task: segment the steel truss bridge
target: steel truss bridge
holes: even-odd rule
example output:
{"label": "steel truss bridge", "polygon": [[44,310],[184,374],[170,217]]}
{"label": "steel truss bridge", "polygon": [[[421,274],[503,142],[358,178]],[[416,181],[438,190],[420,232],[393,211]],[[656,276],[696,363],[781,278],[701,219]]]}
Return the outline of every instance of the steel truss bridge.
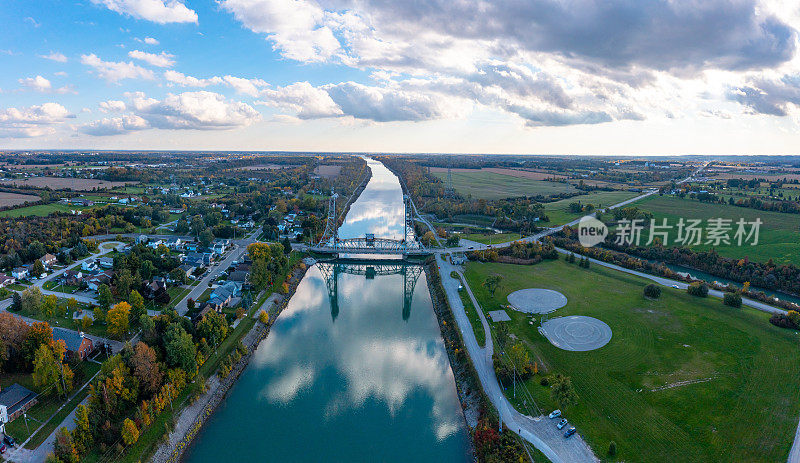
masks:
{"label": "steel truss bridge", "polygon": [[332,191],[329,201],[328,212],[325,230],[320,240],[312,246],[308,247],[309,251],[327,254],[369,254],[392,255],[427,255],[431,252],[425,248],[415,235],[413,213],[414,209],[411,198],[407,195],[403,195],[405,213],[404,232],[404,238],[399,240],[386,238],[379,238],[369,234],[363,237],[342,239],[338,236],[339,223],[336,214],[336,200],[338,195]]}
{"label": "steel truss bridge", "polygon": [[376,262],[356,261],[333,261],[331,262],[318,262],[317,265],[325,281],[328,292],[331,310],[331,314],[333,321],[337,318],[339,311],[338,289],[339,275],[344,274],[365,276],[368,280],[379,276],[403,274],[403,301],[402,316],[403,320],[408,320],[411,312],[411,303],[416,284],[423,270],[422,266],[410,264],[400,261]]}

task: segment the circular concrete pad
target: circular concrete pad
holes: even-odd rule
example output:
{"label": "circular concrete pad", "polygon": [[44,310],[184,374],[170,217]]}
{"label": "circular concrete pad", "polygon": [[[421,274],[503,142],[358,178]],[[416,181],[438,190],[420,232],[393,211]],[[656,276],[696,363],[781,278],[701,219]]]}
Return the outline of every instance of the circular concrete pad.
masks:
{"label": "circular concrete pad", "polygon": [[601,348],[611,340],[612,334],[611,328],[604,322],[595,318],[584,316],[568,316],[548,320],[542,324],[540,330],[553,345],[564,350],[575,351],[589,351]]}
{"label": "circular concrete pad", "polygon": [[562,307],[567,304],[567,299],[564,295],[557,291],[546,289],[531,288],[516,291],[508,295],[508,301],[515,310],[527,313],[543,314],[550,313]]}

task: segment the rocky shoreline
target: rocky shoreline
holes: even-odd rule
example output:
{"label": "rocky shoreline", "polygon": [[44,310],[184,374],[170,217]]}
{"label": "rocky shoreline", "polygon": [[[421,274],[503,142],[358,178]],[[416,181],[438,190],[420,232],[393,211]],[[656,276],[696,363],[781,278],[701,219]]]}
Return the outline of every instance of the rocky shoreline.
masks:
{"label": "rocky shoreline", "polygon": [[[305,265],[298,264],[293,270],[288,292],[283,298],[275,310],[270,313],[270,319],[266,325],[258,321],[248,333],[243,337],[242,342],[247,349],[247,354],[243,355],[227,376],[221,380],[217,374],[207,380],[208,392],[196,402],[206,403],[185,430],[175,429],[167,442],[160,447],[151,460],[156,463],[173,463],[181,461],[186,451],[204,424],[224,398],[246,367],[259,343],[267,337],[271,327],[288,304],[295,292],[307,269]],[[191,413],[192,405],[188,405],[180,414]]]}

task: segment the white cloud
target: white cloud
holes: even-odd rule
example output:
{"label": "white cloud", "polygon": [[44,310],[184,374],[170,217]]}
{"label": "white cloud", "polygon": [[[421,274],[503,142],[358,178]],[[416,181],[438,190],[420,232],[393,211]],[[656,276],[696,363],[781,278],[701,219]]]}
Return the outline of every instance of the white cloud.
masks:
{"label": "white cloud", "polygon": [[121,112],[126,110],[126,105],[123,101],[117,100],[110,100],[104,101],[99,103],[98,106],[101,112],[107,113],[110,112]]}
{"label": "white cloud", "polygon": [[112,62],[104,61],[94,54],[81,55],[81,62],[85,65],[92,67],[100,78],[104,79],[110,82],[117,82],[124,79],[135,79],[140,78],[150,80],[154,79],[154,73],[131,62]]}
{"label": "white cloud", "polygon": [[115,12],[133,17],[139,19],[143,19],[161,24],[172,23],[197,23],[198,16],[196,12],[190,9],[180,0],[167,0],[166,2],[161,0],[92,0],[93,4],[101,5]]}
{"label": "white cloud", "polygon": [[294,112],[301,119],[309,119],[339,116],[343,115],[342,111],[325,90],[314,87],[307,82],[298,82],[281,88],[263,90],[261,94],[262,99],[256,103],[277,107]]}
{"label": "white cloud", "polygon": [[17,138],[23,138],[41,136],[55,132],[54,131],[53,125],[63,122],[67,118],[73,117],[66,108],[59,104],[51,102],[28,107],[16,108],[12,107],[0,111],[0,137]]}
{"label": "white cloud", "polygon": [[218,85],[224,82],[220,77],[214,77],[207,79],[200,79],[192,76],[188,76],[180,72],[172,70],[168,70],[164,72],[164,76],[167,81],[173,84],[188,87],[206,87],[210,85]]}
{"label": "white cloud", "polygon": [[139,92],[126,94],[130,101],[129,105],[116,101],[104,102],[100,104],[101,111],[121,111],[126,109],[131,112],[120,117],[103,119],[85,124],[77,129],[83,133],[99,136],[120,134],[136,130],[142,130],[152,128],[169,129],[222,130],[247,126],[262,119],[260,113],[244,102],[228,100],[222,95],[206,91],[169,94],[162,100],[146,97],[145,93]]}
{"label": "white cloud", "polygon": [[259,95],[260,89],[268,86],[267,82],[261,79],[253,78],[244,78],[227,75],[223,77],[215,76],[208,78],[198,78],[186,75],[177,71],[167,70],[164,74],[165,79],[172,84],[188,87],[206,87],[212,85],[225,85],[231,87],[238,93],[244,94],[255,97]]}
{"label": "white cloud", "polygon": [[160,54],[149,53],[138,50],[133,50],[128,53],[129,57],[146,62],[152,66],[161,67],[172,67],[176,61],[172,60],[175,56],[162,51]]}
{"label": "white cloud", "polygon": [[152,37],[146,37],[143,42],[149,45],[158,45],[159,43],[160,42],[156,39]]}
{"label": "white cloud", "polygon": [[55,52],[51,51],[50,54],[46,55],[38,55],[42,58],[62,63],[68,62],[68,58],[66,56],[59,52]]}
{"label": "white cloud", "polygon": [[264,81],[260,79],[248,79],[227,75],[222,78],[224,82],[235,90],[236,92],[248,95],[254,97],[258,95],[259,87],[266,87],[268,84]]}
{"label": "white cloud", "polygon": [[35,91],[42,92],[49,92],[52,88],[51,82],[47,79],[39,75],[35,76],[37,77],[20,79],[19,78],[18,82],[25,87]]}
{"label": "white cloud", "polygon": [[288,58],[305,62],[326,61],[341,51],[341,45],[334,34],[331,14],[312,1],[302,0],[223,0],[219,3],[224,9],[233,13],[234,17],[252,31],[265,34],[274,44],[274,48]]}

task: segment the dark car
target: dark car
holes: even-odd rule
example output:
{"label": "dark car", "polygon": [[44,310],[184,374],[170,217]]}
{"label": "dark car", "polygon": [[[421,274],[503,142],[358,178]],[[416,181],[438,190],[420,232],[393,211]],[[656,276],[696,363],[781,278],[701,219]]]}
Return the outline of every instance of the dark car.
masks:
{"label": "dark car", "polygon": [[568,438],[574,434],[575,434],[576,430],[576,428],[575,427],[571,427],[566,430],[563,437]]}
{"label": "dark car", "polygon": [[4,434],[3,442],[8,445],[8,446],[13,447],[15,446],[15,442],[13,438],[10,435],[6,434],[5,436]]}

